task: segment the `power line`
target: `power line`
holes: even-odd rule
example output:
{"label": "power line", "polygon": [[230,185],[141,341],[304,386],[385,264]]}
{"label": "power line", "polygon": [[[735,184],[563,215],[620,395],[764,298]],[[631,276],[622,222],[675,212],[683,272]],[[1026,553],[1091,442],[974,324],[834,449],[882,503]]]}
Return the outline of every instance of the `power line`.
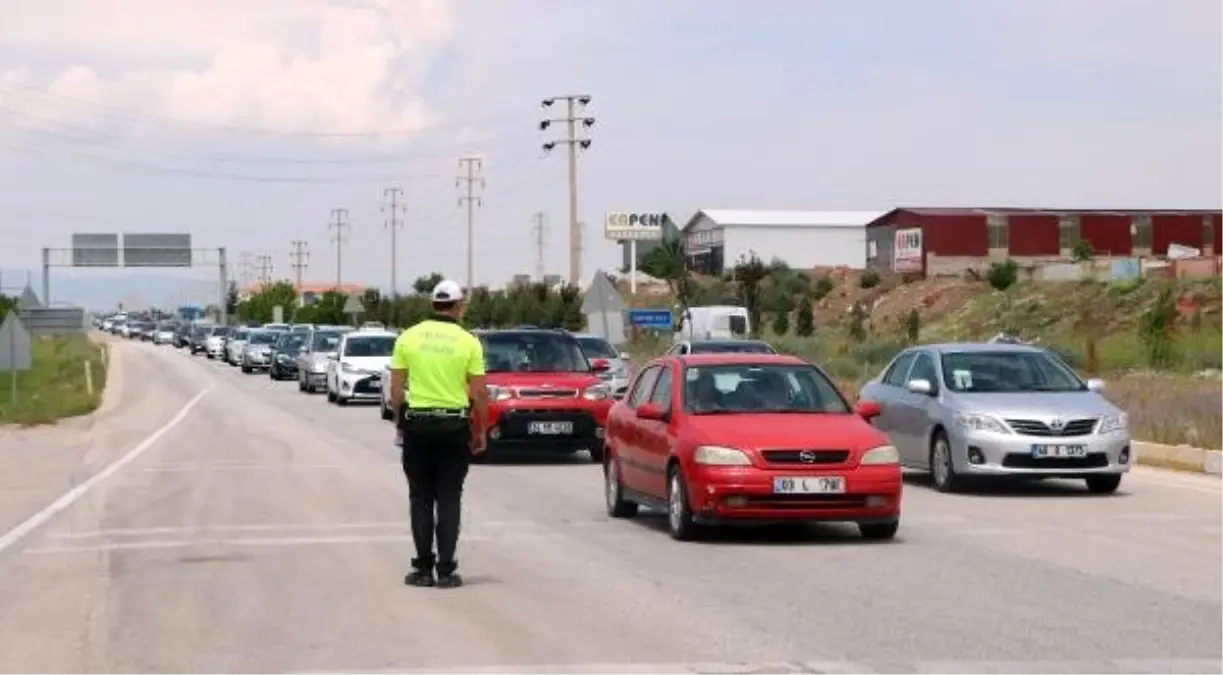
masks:
{"label": "power line", "polygon": [[388,213],[388,218],[384,226],[390,230],[391,248],[390,293],[392,298],[397,297],[397,231],[402,225],[399,215],[404,206],[399,200],[403,197],[403,189],[398,187],[388,187],[383,190],[383,197],[386,202],[382,207],[383,212]]}
{"label": "power line", "polygon": [[475,156],[467,156],[459,159],[459,167],[466,170],[465,175],[460,175],[456,180],[456,186],[466,185],[466,194],[459,197],[458,202],[460,206],[466,205],[467,209],[467,284],[468,294],[474,287],[474,211],[476,206],[482,205],[482,197],[475,195],[477,181],[481,190],[485,187],[485,180],[476,174],[483,169],[483,159]]}
{"label": "power line", "polygon": [[258,278],[260,283],[265,286],[270,284],[272,279],[273,266],[272,261],[272,256],[267,254],[261,254],[256,257],[256,267],[259,272]]}
{"label": "power line", "polygon": [[240,253],[238,275],[241,285],[244,290],[252,284],[255,265],[253,260],[254,254],[248,251],[244,251]]}
{"label": "power line", "polygon": [[348,219],[348,210],[344,208],[336,208],[331,211],[332,220],[328,223],[328,228],[332,235],[331,240],[335,244],[336,256],[336,291],[340,290],[342,286],[342,257],[343,247],[347,240],[346,235],[351,229]]}
{"label": "power line", "polygon": [[307,249],[308,243],[302,240],[294,240],[290,242],[291,247],[290,258],[290,267],[294,270],[295,276],[296,289],[299,295],[302,293],[304,273],[308,266],[309,253]]}
{"label": "power line", "polygon": [[541,281],[546,274],[545,260],[546,236],[549,230],[547,215],[543,212],[536,212],[533,217],[533,222],[532,233],[535,239],[536,253],[536,275]]}
{"label": "power line", "polygon": [[597,120],[582,113],[593,97],[584,94],[559,96],[545,99],[540,104],[545,109],[550,109],[558,100],[566,102],[566,114],[562,117],[545,118],[539,122],[540,131],[547,131],[553,123],[563,122],[566,126],[566,137],[545,142],[542,146],[545,152],[550,152],[559,144],[567,145],[568,155],[570,248],[569,282],[578,285],[581,272],[582,235],[578,220],[578,198],[577,153],[578,149],[587,150],[591,145],[591,139],[578,136],[579,123],[585,129],[592,128]]}

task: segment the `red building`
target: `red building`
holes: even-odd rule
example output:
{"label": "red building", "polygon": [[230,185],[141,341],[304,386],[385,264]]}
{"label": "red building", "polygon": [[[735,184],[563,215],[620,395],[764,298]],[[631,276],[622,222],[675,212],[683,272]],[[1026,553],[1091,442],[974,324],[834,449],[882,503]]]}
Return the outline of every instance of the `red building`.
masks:
{"label": "red building", "polygon": [[[866,226],[867,265],[903,271],[927,271],[930,256],[952,260],[999,258],[1049,260],[1069,257],[1080,240],[1088,242],[1099,256],[1134,257],[1164,257],[1170,244],[1199,248],[1205,256],[1219,256],[1223,225],[1223,212],[1192,210],[1134,210],[1114,211],[990,208],[897,208]],[[896,254],[897,231],[905,233],[900,240],[908,243]]]}

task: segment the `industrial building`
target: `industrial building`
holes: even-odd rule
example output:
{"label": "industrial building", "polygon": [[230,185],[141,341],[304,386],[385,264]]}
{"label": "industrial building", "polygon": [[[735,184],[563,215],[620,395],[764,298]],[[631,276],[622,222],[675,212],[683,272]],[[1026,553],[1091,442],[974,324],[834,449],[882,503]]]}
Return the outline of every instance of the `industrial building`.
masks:
{"label": "industrial building", "polygon": [[995,208],[896,208],[866,224],[865,256],[869,266],[902,272],[932,275],[957,272],[992,260],[1013,259],[1023,264],[1069,259],[1080,241],[1090,244],[1096,256],[1125,257],[1166,257],[1171,245],[1196,249],[1204,256],[1219,256],[1222,221],[1220,211],[1184,210],[1086,210]]}
{"label": "industrial building", "polygon": [[736,210],[706,209],[695,213],[681,231],[687,255],[693,268],[703,273],[720,275],[751,253],[766,263],[776,258],[795,268],[840,267],[863,268],[866,264],[865,224],[880,220],[887,212],[877,211],[836,211]]}

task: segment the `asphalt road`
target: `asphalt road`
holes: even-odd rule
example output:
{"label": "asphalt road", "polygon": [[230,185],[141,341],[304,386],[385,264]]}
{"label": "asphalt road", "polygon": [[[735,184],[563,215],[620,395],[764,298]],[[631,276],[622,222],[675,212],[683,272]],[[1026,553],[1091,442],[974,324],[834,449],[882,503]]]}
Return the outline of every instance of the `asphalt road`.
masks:
{"label": "asphalt road", "polygon": [[124,342],[116,348],[114,388],[105,413],[52,431],[0,431],[0,670],[18,672],[309,672],[313,671],[594,672],[1223,672],[1223,563],[1219,480],[1146,470],[1135,472],[1114,497],[1089,497],[1078,483],[947,497],[916,481],[907,488],[901,537],[889,544],[863,544],[849,527],[722,534],[710,543],[682,544],[668,539],[660,516],[613,522],[604,515],[599,468],[581,460],[516,462],[474,467],[468,484],[460,559],[468,586],[455,590],[407,588],[400,583],[411,552],[407,499],[389,426],[372,406],[328,406],[323,397],[166,348]]}

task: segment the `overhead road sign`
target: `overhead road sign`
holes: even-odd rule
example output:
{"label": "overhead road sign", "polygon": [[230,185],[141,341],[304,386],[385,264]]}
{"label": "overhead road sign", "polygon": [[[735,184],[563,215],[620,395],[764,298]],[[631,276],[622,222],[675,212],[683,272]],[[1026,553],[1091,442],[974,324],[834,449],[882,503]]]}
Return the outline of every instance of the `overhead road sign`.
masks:
{"label": "overhead road sign", "polygon": [[123,235],[123,266],[128,267],[192,267],[192,243],[190,234],[153,233],[131,233]]}
{"label": "overhead road sign", "polygon": [[72,267],[118,267],[120,263],[119,249],[120,250],[119,234],[75,233],[71,237]]}

